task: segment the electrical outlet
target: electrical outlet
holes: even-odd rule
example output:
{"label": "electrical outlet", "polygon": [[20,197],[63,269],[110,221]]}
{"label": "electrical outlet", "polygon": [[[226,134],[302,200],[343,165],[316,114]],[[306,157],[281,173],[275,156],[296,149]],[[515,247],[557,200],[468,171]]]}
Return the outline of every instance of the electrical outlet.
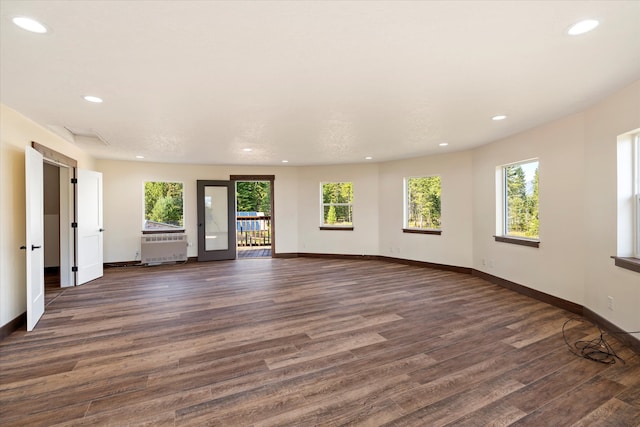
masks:
{"label": "electrical outlet", "polygon": [[608,296],[607,298],[608,304],[608,309],[612,311],[614,310],[614,298],[612,296]]}
{"label": "electrical outlet", "polygon": [[134,260],[138,260],[138,259],[140,255],[140,251],[138,249],[135,254],[135,256]]}

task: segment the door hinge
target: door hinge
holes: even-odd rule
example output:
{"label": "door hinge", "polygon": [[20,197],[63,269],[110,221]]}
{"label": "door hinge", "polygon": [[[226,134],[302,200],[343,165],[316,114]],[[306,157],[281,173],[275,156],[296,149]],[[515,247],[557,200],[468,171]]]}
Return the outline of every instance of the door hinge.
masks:
{"label": "door hinge", "polygon": [[72,222],[71,224],[71,228],[77,228],[78,226],[77,222]]}
{"label": "door hinge", "polygon": [[71,184],[77,184],[78,182],[77,178],[71,178]]}
{"label": "door hinge", "polygon": [[71,270],[73,271],[71,272],[78,272],[78,268],[77,266],[73,266]]}

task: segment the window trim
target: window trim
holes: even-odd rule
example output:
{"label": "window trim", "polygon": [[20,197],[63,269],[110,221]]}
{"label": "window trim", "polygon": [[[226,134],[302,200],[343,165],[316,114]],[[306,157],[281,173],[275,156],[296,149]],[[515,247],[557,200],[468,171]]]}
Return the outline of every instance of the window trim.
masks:
{"label": "window trim", "polygon": [[636,258],[628,257],[624,257],[612,256],[611,258],[615,260],[615,266],[636,272],[640,273],[640,259]]}
{"label": "window trim", "polygon": [[[403,227],[402,229],[403,233],[438,235],[442,235],[442,228],[427,228],[409,227],[409,212],[408,205],[409,201],[408,186],[410,179],[427,178],[431,178],[436,177],[440,178],[440,192],[442,189],[442,176],[438,174],[431,174],[433,175],[410,176],[404,177],[403,182]],[[442,222],[442,210],[440,213],[440,222]],[[440,203],[442,203],[442,196],[440,196]]]}
{"label": "window trim", "polygon": [[632,149],[633,167],[632,171],[633,175],[633,185],[632,189],[633,205],[633,217],[634,221],[633,228],[634,236],[633,257],[640,260],[640,131],[632,135]]}
{"label": "window trim", "polygon": [[640,127],[617,137],[617,196],[616,255],[612,256],[615,266],[640,273]]}
{"label": "window trim", "polygon": [[402,229],[403,233],[418,234],[437,235],[441,235],[443,230],[439,229],[428,229],[408,228],[404,228]]}
{"label": "window trim", "polygon": [[[496,166],[496,233],[494,236],[494,241],[498,242],[518,245],[539,248],[540,244],[540,237],[534,238],[519,236],[515,236],[507,234],[508,220],[507,191],[506,168],[508,167],[526,164],[536,162],[538,163],[538,172],[540,165],[540,158],[536,157]],[[538,207],[540,201],[538,199]]]}
{"label": "window trim", "polygon": [[[353,181],[321,181],[320,184],[320,223],[319,230],[342,230],[351,231],[354,229],[353,222],[353,199],[355,198],[355,194],[352,194],[352,198],[351,203],[324,203],[323,197],[324,193],[324,184],[339,184],[350,183],[354,188]],[[348,225],[344,225],[328,224],[324,222],[324,210],[325,206],[350,206],[351,208],[352,223]]]}
{"label": "window trim", "polygon": [[494,235],[494,239],[496,242],[507,243],[524,246],[539,248],[540,246],[540,241],[538,240],[521,237],[502,236]]}

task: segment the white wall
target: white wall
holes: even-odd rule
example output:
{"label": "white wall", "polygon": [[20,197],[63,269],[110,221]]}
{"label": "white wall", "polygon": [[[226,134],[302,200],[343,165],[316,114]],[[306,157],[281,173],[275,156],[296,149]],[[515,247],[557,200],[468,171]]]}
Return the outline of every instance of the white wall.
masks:
{"label": "white wall", "polygon": [[25,244],[25,156],[25,148],[35,141],[76,160],[81,168],[90,169],[94,168],[94,160],[83,151],[51,132],[4,105],[0,105],[0,207],[0,287],[0,327],[24,313],[26,309],[25,260],[24,251],[19,250],[20,246]]}
{"label": "white wall", "polygon": [[[582,191],[585,202],[584,243],[585,247],[584,268],[585,273],[584,288],[584,306],[627,331],[640,331],[640,274],[615,266],[611,256],[616,255],[617,215],[617,170],[617,136],[640,127],[640,80],[632,85],[613,95],[589,109],[585,113],[585,153],[583,185]],[[614,297],[614,310],[607,309],[607,296]]]}
{"label": "white wall", "polygon": [[[384,163],[380,165],[379,181],[380,189],[379,229],[380,237],[380,255],[427,262],[465,267],[472,267],[472,241],[473,219],[471,207],[472,193],[472,156],[470,151],[439,155]],[[404,220],[404,179],[408,177],[439,175],[441,180],[442,235],[411,234],[402,232]]]}
{"label": "white wall", "polygon": [[[322,166],[299,168],[298,175],[297,200],[298,208],[298,243],[297,252],[310,253],[321,253],[359,255],[377,255],[379,251],[378,246],[379,202],[378,177],[378,164],[359,164],[357,165]],[[321,230],[320,182],[352,182],[354,195],[353,208],[353,231],[337,230]]]}
{"label": "white wall", "polygon": [[[276,251],[280,253],[324,253],[387,256],[473,268],[585,306],[625,330],[640,330],[640,274],[614,266],[611,256],[616,254],[616,137],[640,126],[640,85],[638,81],[585,111],[470,151],[382,163],[304,167],[249,167],[186,165],[100,160],[96,162],[78,149],[6,107],[2,107],[0,203],[13,209],[0,209],[1,242],[0,251],[0,324],[5,324],[25,311],[24,254],[18,250],[24,239],[24,147],[35,140],[78,160],[81,167],[98,170],[104,174],[105,262],[132,261],[140,245],[143,203],[143,182],[151,179],[185,182],[186,230],[194,244],[189,249],[189,257],[197,254],[195,193],[197,179],[228,179],[230,174],[275,174]],[[496,233],[495,172],[497,166],[531,158],[539,158],[540,249],[495,242],[492,236]],[[443,234],[439,236],[402,234],[402,181],[405,176],[442,175]],[[320,231],[320,186],[321,181],[352,181],[354,185],[354,231]],[[607,309],[607,296],[615,297],[614,311]]]}
{"label": "white wall", "polygon": [[104,262],[130,261],[135,259],[136,251],[140,250],[144,203],[143,182],[148,181],[175,181],[184,183],[185,229],[191,244],[188,249],[188,256],[197,256],[197,211],[196,196],[197,180],[228,180],[230,175],[275,175],[274,188],[274,207],[276,230],[275,248],[277,252],[297,252],[296,234],[298,218],[296,196],[296,181],[297,169],[293,167],[243,167],[169,164],[128,161],[97,160],[97,169],[103,173],[104,221],[105,228],[104,245]]}
{"label": "white wall", "polygon": [[[506,139],[475,149],[473,155],[473,216],[474,226],[473,245],[474,257],[473,268],[511,281],[579,304],[583,304],[584,262],[583,188],[584,182],[584,114],[577,114]],[[496,167],[533,158],[539,158],[539,192],[540,248],[535,248],[495,242],[493,237],[496,233]]]}

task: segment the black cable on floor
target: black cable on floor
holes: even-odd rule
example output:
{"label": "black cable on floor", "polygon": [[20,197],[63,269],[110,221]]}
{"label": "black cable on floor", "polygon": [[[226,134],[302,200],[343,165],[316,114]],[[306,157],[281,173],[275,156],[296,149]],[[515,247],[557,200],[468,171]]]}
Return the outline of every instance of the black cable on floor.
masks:
{"label": "black cable on floor", "polygon": [[[624,364],[625,362],[615,351],[606,340],[604,336],[605,332],[598,326],[600,333],[599,337],[589,341],[579,340],[575,342],[572,347],[566,336],[565,329],[567,324],[572,321],[582,321],[582,319],[570,318],[562,325],[562,332],[565,343],[571,352],[577,356],[600,363],[609,364],[615,364],[617,359]],[[628,332],[631,333],[639,333],[637,332]]]}

